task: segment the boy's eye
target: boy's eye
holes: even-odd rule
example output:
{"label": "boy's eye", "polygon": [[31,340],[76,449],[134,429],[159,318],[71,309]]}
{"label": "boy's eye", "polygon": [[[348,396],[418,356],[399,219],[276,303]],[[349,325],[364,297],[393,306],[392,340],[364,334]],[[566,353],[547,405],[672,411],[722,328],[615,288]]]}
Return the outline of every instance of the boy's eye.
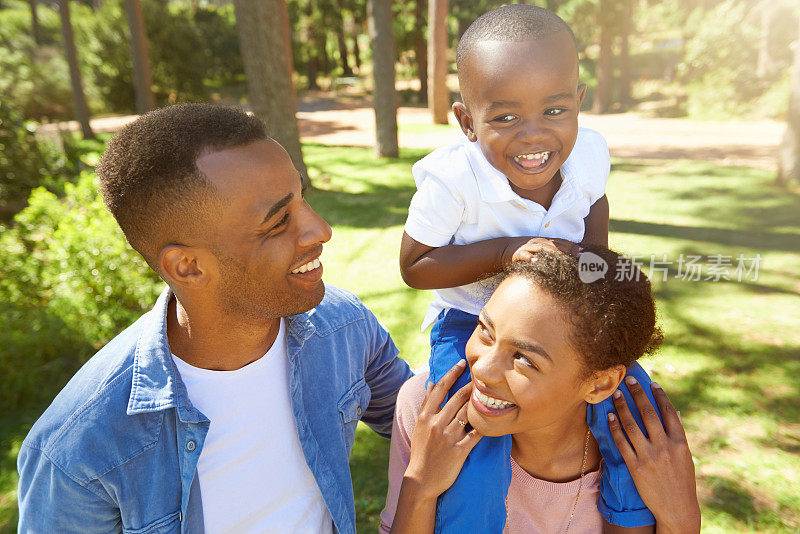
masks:
{"label": "boy's eye", "polygon": [[556,116],[560,115],[566,111],[564,108],[551,108],[545,111],[545,115],[553,117]]}
{"label": "boy's eye", "polygon": [[496,117],[493,122],[506,123],[507,123],[512,121],[516,119],[516,115],[506,114]]}

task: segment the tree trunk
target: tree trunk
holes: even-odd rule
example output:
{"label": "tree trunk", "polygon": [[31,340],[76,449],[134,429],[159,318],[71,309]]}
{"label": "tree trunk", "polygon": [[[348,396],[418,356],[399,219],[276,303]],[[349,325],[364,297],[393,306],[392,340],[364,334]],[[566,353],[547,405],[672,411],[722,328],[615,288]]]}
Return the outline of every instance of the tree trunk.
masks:
{"label": "tree trunk", "polygon": [[69,0],[59,0],[59,6],[61,21],[62,36],[64,44],[66,57],[68,63],[72,88],[73,98],[73,103],[75,115],[81,127],[83,137],[87,139],[92,139],[95,137],[90,125],[90,114],[84,91],[78,60],[73,31],[71,24],[69,6]]}
{"label": "tree trunk", "polygon": [[395,75],[395,48],[392,24],[391,0],[368,0],[368,26],[373,62],[373,73],[374,85],[373,96],[376,121],[376,149],[378,157],[398,157],[397,123],[396,108]]}
{"label": "tree trunk", "polygon": [[285,0],[234,0],[234,4],[240,45],[248,87],[250,105],[254,114],[265,123],[268,134],[285,148],[302,178],[304,183],[308,184],[308,174],[303,160],[296,115],[296,100],[292,79],[292,64],[288,12]]}
{"label": "tree trunk", "polygon": [[791,90],[790,103],[787,121],[787,125],[779,151],[779,165],[778,182],[782,184],[787,185],[791,183],[795,185],[800,184],[800,26],[793,46],[794,50],[794,60],[791,73]]}
{"label": "tree trunk", "polygon": [[306,73],[308,81],[308,89],[313,90],[318,90],[319,86],[317,82],[317,78],[320,67],[320,62],[318,48],[318,31],[314,19],[314,4],[309,0],[305,13],[306,37],[308,43],[315,43],[314,46],[309,47],[308,51],[309,55],[306,65]]}
{"label": "tree trunk", "polygon": [[37,8],[37,0],[28,0],[30,6],[31,14],[31,26],[32,36],[36,45],[40,45],[40,27]]}
{"label": "tree trunk", "polygon": [[343,0],[337,0],[337,5],[338,9],[333,9],[335,32],[336,34],[341,66],[342,66],[342,75],[346,78],[354,75],[349,63],[348,51],[345,36],[345,30],[343,13],[344,9]]}
{"label": "tree trunk", "polygon": [[425,0],[415,0],[415,16],[416,24],[415,47],[415,54],[420,85],[419,96],[421,102],[427,105],[428,99],[428,57],[427,42],[425,32],[426,23],[425,20]]}
{"label": "tree trunk", "polygon": [[599,9],[600,35],[600,49],[597,67],[597,84],[592,111],[596,113],[609,113],[612,101],[613,65],[613,16],[611,0],[600,0]]}
{"label": "tree trunk", "polygon": [[633,0],[624,0],[624,4],[622,7],[622,20],[619,63],[620,67],[620,83],[619,100],[626,108],[631,102],[631,87],[632,81],[631,76],[630,53],[629,40],[633,27]]}
{"label": "tree trunk", "polygon": [[155,100],[152,88],[152,81],[148,45],[144,20],[140,0],[126,0],[126,7],[129,25],[134,72],[134,83],[137,113],[142,114],[155,108]]}
{"label": "tree trunk", "polygon": [[775,72],[775,63],[772,57],[770,47],[770,38],[772,22],[774,14],[774,0],[767,0],[760,3],[756,8],[760,13],[760,34],[757,63],[756,74],[759,79],[769,79]]}
{"label": "tree trunk", "polygon": [[446,84],[446,78],[448,69],[447,54],[447,22],[448,0],[429,0],[428,33],[429,37],[428,56],[428,75],[429,79],[428,90],[428,101],[434,124],[448,124],[449,94]]}

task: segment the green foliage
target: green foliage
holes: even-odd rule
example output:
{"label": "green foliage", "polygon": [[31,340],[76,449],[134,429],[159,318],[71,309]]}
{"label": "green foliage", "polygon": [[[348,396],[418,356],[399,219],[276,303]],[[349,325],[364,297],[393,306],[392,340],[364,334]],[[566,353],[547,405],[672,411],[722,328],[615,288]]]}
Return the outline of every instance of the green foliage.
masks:
{"label": "green foliage", "polygon": [[41,385],[37,369],[42,368],[56,381],[120,331],[151,305],[162,285],[140,257],[128,246],[115,222],[103,205],[98,195],[92,174],[84,173],[76,183],[66,183],[64,197],[60,198],[43,188],[34,190],[25,209],[15,216],[15,225],[4,229],[0,238],[0,270],[4,275],[0,282],[0,301],[7,311],[0,320],[0,375],[5,383],[0,390],[0,409],[15,405],[29,398],[37,399],[37,384]]}
{"label": "green foliage", "polygon": [[64,139],[66,152],[60,151],[53,145],[37,140],[34,133],[37,125],[33,122],[24,120],[21,112],[13,108],[6,102],[0,100],[0,219],[12,214],[22,207],[32,188],[42,185],[54,191],[62,190],[64,183],[78,174],[79,158],[69,139]]}

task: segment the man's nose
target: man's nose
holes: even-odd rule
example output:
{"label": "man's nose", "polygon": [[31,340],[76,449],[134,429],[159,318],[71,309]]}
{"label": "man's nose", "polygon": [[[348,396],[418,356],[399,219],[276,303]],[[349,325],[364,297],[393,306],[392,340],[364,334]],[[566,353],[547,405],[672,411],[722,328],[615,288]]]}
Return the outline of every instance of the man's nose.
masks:
{"label": "man's nose", "polygon": [[306,203],[305,210],[302,222],[302,228],[300,233],[299,242],[301,246],[313,246],[330,241],[332,234],[332,230],[329,224],[321,217]]}

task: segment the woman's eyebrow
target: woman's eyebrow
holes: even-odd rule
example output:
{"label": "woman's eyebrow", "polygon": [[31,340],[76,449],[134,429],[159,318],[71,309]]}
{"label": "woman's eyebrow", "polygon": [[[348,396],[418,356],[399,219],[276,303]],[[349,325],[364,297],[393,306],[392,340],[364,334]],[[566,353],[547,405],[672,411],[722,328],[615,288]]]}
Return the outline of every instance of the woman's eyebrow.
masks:
{"label": "woman's eyebrow", "polygon": [[494,330],[495,326],[493,322],[486,311],[482,310],[479,317],[479,320],[483,321],[488,326]]}
{"label": "woman's eyebrow", "polygon": [[520,349],[525,351],[539,354],[544,357],[552,363],[552,359],[549,355],[540,345],[533,343],[516,340],[512,342],[512,345]]}

